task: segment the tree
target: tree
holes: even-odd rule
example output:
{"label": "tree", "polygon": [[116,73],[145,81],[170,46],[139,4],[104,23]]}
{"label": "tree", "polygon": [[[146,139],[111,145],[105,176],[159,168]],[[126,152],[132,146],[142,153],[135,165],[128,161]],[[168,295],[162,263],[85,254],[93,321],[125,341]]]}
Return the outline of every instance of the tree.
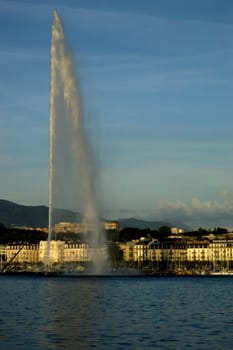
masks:
{"label": "tree", "polygon": [[127,227],[129,228],[123,228],[119,233],[119,241],[124,241],[122,242],[130,241],[138,239],[142,236],[141,230],[137,228],[133,228]]}
{"label": "tree", "polygon": [[228,232],[229,231],[225,228],[216,227],[213,231],[213,234],[227,234]]}
{"label": "tree", "polygon": [[123,259],[123,253],[119,246],[114,242],[111,242],[108,246],[108,253],[109,259],[113,268],[118,268],[121,263]]}
{"label": "tree", "polygon": [[105,230],[106,237],[107,241],[114,241],[114,242],[119,240],[119,232],[116,230]]}
{"label": "tree", "polygon": [[165,237],[171,234],[171,230],[169,226],[164,225],[160,227],[159,227],[158,231],[160,235],[165,236]]}
{"label": "tree", "polygon": [[197,235],[200,239],[203,235],[204,236],[209,234],[207,230],[200,227],[197,231]]}
{"label": "tree", "polygon": [[0,223],[0,232],[4,232],[6,229],[5,225],[2,223]]}

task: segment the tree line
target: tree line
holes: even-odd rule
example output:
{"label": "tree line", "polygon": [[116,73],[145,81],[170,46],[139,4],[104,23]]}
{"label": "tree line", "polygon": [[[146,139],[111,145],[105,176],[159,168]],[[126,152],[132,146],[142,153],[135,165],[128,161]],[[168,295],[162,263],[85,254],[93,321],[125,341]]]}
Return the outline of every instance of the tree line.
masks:
{"label": "tree line", "polygon": [[40,242],[42,240],[46,240],[48,235],[44,232],[39,231],[35,230],[29,230],[18,228],[6,228],[4,224],[0,223],[0,244],[22,243],[27,243],[36,244]]}
{"label": "tree line", "polygon": [[[108,241],[117,242],[125,242],[139,239],[143,237],[154,239],[158,239],[160,241],[164,241],[171,235],[171,231],[170,227],[166,226],[162,226],[155,230],[151,230],[150,227],[142,229],[130,227],[124,228],[119,231],[113,230],[106,230],[103,234],[104,238]],[[4,224],[0,223],[0,244],[20,243],[25,242],[37,244],[42,240],[47,240],[47,233],[41,231],[35,230],[29,230],[21,228],[7,228]],[[207,230],[202,228],[192,231],[183,233],[182,236],[185,237],[192,237],[197,239],[201,239],[205,236],[207,236],[211,233],[215,235],[227,234],[229,232],[224,228],[217,227],[212,230]],[[88,241],[91,236],[90,231],[86,234],[82,233],[65,232],[61,232],[56,234],[56,238],[57,240],[81,242]]]}

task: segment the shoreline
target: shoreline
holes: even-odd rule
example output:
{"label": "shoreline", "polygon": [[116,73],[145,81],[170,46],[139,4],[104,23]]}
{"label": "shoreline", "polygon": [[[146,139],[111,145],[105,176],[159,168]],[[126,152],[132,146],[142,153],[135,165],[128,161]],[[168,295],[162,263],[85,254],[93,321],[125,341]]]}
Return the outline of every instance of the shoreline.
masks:
{"label": "shoreline", "polygon": [[204,278],[209,277],[207,278],[216,277],[233,277],[233,273],[220,272],[216,273],[200,274],[182,274],[171,272],[164,272],[148,274],[143,273],[135,274],[130,274],[124,273],[126,274],[118,273],[94,274],[88,273],[76,273],[48,271],[40,271],[36,272],[28,271],[9,271],[7,272],[0,272],[0,277],[7,276],[11,276],[34,277],[56,277],[63,278],[67,277],[82,278],[103,278],[110,277],[108,278],[121,277],[132,277],[149,278],[153,277],[158,278],[170,277],[189,278],[197,277]]}

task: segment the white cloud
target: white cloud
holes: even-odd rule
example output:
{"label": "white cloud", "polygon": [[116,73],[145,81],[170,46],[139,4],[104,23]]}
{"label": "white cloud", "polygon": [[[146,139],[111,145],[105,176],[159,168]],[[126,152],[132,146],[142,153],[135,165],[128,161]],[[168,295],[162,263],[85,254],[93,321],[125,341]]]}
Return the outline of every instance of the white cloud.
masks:
{"label": "white cloud", "polygon": [[226,226],[233,225],[233,191],[225,190],[222,195],[223,197],[222,201],[212,200],[208,200],[204,201],[198,198],[194,198],[189,202],[179,200],[175,201],[171,201],[165,200],[160,202],[159,204],[150,215],[150,218],[156,218],[169,221],[170,222],[180,222],[196,227],[203,226],[207,227],[220,226]]}
{"label": "white cloud", "polygon": [[175,201],[162,201],[156,206],[152,212],[148,216],[148,210],[144,210],[114,209],[105,210],[104,214],[111,218],[132,217],[156,221],[164,221],[174,225],[181,225],[183,224],[195,229],[199,227],[212,228],[217,226],[224,227],[233,227],[233,191],[227,190],[223,192],[223,201],[209,200],[204,201],[198,198],[193,198],[191,201],[187,202],[179,200]]}

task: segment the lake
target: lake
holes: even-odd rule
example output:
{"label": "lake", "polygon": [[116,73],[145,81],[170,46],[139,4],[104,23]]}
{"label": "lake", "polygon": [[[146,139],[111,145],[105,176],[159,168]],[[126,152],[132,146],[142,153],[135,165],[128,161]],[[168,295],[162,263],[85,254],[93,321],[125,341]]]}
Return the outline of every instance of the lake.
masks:
{"label": "lake", "polygon": [[184,349],[233,349],[233,277],[144,277],[140,276],[128,277],[51,277],[15,276],[0,276],[0,349],[21,349],[25,350],[54,349],[84,350],[93,349],[101,350]]}

